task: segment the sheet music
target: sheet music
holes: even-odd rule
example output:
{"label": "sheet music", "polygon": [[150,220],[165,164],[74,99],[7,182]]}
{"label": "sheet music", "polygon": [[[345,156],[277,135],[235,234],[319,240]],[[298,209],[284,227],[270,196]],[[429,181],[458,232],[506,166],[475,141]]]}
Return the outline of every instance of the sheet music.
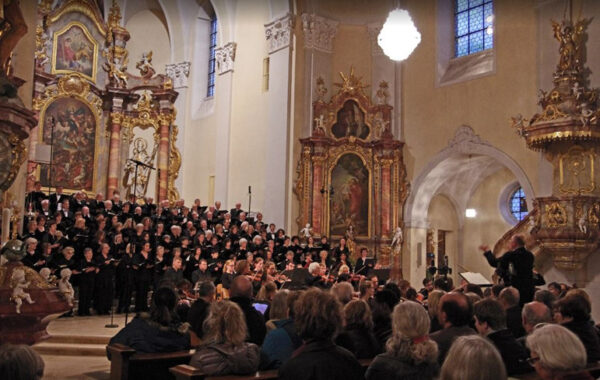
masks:
{"label": "sheet music", "polygon": [[481,273],[471,272],[463,272],[459,274],[463,278],[469,283],[478,285],[483,286],[491,286],[492,284],[491,282],[484,277]]}

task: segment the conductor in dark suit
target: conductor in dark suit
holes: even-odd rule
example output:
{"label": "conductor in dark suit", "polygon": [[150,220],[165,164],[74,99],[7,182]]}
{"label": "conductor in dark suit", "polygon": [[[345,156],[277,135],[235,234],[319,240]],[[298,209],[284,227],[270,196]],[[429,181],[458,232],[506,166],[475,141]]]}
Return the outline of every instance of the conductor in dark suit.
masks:
{"label": "conductor in dark suit", "polygon": [[522,305],[532,301],[535,290],[533,274],[534,255],[525,248],[525,243],[524,238],[520,235],[514,235],[510,242],[510,250],[497,259],[488,247],[483,245],[479,247],[484,253],[484,255],[490,265],[496,268],[497,273],[503,281],[505,286],[512,286],[519,290],[520,296],[520,304]]}

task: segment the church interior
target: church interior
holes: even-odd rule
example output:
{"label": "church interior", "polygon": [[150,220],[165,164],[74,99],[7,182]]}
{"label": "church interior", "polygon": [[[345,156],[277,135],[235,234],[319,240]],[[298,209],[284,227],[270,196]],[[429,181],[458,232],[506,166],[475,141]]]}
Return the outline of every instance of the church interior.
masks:
{"label": "church interior", "polygon": [[[9,249],[28,249],[28,238],[37,238],[40,261],[47,242],[48,254],[62,256],[69,246],[85,264],[85,248],[102,258],[104,247],[115,260],[106,309],[94,296],[92,313],[56,318],[81,303],[82,272],[67,264],[51,269],[56,282],[48,285],[25,269],[21,285],[15,273],[24,271],[5,253],[0,273],[0,317],[12,322],[0,323],[0,342],[35,344],[46,365],[45,378],[120,378],[106,356],[105,345],[135,313],[148,308],[138,304],[138,294],[158,294],[157,280],[124,293],[128,304],[121,308],[118,249],[128,256],[130,245],[113,239],[130,231],[132,256],[145,255],[145,242],[134,237],[146,235],[151,258],[160,244],[185,267],[195,260],[196,243],[201,244],[200,258],[224,272],[229,263],[252,261],[252,276],[258,259],[282,272],[286,269],[288,248],[302,247],[288,260],[311,275],[314,262],[330,263],[318,253],[326,243],[334,264],[321,273],[338,279],[347,259],[351,279],[376,272],[380,280],[419,289],[440,276],[460,286],[473,281],[484,288],[513,275],[513,286],[520,290],[512,262],[503,274],[495,264],[518,238],[534,258],[531,270],[541,291],[556,283],[583,290],[592,304],[589,319],[600,321],[600,184],[594,169],[600,166],[600,43],[600,1],[589,0],[0,0],[0,145],[1,244]],[[73,271],[74,289],[58,291],[65,267]],[[374,265],[363,273],[357,273],[363,249]],[[36,300],[14,294],[20,285]],[[391,17],[397,8],[404,9],[403,20]],[[135,311],[127,312],[133,293],[136,299]],[[170,241],[154,230],[159,223]],[[83,356],[89,365],[70,364]],[[191,278],[193,269],[182,268],[183,276]],[[234,258],[222,257],[217,244]],[[117,322],[119,330],[103,327]],[[72,337],[55,340],[53,334]]]}

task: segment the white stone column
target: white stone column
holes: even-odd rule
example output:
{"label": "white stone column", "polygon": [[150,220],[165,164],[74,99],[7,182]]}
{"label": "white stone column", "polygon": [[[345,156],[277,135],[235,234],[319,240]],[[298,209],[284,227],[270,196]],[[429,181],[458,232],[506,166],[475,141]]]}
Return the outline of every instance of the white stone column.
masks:
{"label": "white stone column", "polygon": [[[176,147],[184,158],[184,145],[186,129],[185,115],[189,113],[188,106],[188,78],[189,76],[191,63],[187,61],[183,62],[170,64],[166,64],[165,69],[165,73],[173,81],[173,87],[179,94],[175,103],[175,107],[178,112],[174,124],[178,126],[179,130],[176,142]],[[174,185],[179,191],[181,196],[183,196],[183,164]]]}
{"label": "white stone column", "polygon": [[293,16],[289,13],[265,25],[265,32],[269,55],[269,76],[267,130],[266,136],[269,148],[266,153],[266,182],[264,200],[264,209],[265,219],[272,221],[278,226],[288,229],[287,222],[288,205],[290,189],[287,180],[289,176],[288,168],[289,151],[293,145],[291,139],[294,134],[290,131],[291,121],[291,82],[292,64],[291,59],[293,31]]}
{"label": "white stone column", "polygon": [[217,93],[216,109],[217,119],[216,147],[215,172],[215,199],[220,199],[225,207],[228,207],[228,194],[229,172],[231,120],[233,70],[235,58],[236,46],[236,42],[230,42],[225,45],[215,50],[216,67],[218,75],[217,79],[219,91]]}
{"label": "white stone column", "polygon": [[[313,102],[317,100],[316,83],[318,76],[323,79],[325,88],[331,89],[333,80],[331,76],[333,44],[339,22],[313,14],[302,14],[301,19],[304,38],[305,59],[304,70],[304,80],[305,84],[304,99],[304,115],[305,125],[301,126],[301,137],[307,137],[311,135],[313,127]],[[332,93],[330,92],[324,96],[324,101],[328,101]]]}

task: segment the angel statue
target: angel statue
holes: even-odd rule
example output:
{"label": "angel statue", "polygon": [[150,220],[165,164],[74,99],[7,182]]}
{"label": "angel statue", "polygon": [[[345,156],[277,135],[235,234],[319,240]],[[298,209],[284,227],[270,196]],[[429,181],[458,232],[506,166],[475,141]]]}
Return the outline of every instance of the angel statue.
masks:
{"label": "angel statue", "polygon": [[303,237],[301,238],[307,239],[312,236],[312,229],[310,224],[308,222],[303,229],[300,230],[300,235]]}
{"label": "angel statue", "polygon": [[13,290],[10,299],[16,303],[16,310],[17,314],[21,314],[21,307],[24,299],[27,303],[31,304],[36,303],[32,299],[29,293],[24,290],[30,286],[30,282],[26,281],[25,272],[21,269],[15,269],[12,274],[11,279],[11,286]]}
{"label": "angel statue", "polygon": [[149,79],[149,78],[153,77],[156,72],[152,64],[152,58],[153,52],[149,51],[148,53],[143,53],[140,61],[136,63],[136,67],[140,72],[141,76],[145,79]]}
{"label": "angel statue", "polygon": [[392,248],[394,253],[400,253],[402,244],[403,242],[403,233],[401,227],[397,227],[394,235],[392,240],[391,247]]}

